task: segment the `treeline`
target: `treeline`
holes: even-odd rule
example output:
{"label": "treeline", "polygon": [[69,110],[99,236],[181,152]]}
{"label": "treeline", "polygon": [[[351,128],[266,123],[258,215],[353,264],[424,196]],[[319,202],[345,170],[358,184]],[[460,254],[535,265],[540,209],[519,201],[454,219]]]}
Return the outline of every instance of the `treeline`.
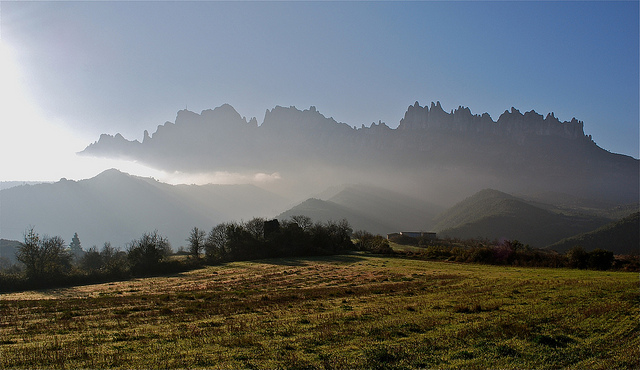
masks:
{"label": "treeline", "polygon": [[503,242],[482,240],[445,239],[436,241],[419,238],[410,238],[404,237],[391,240],[397,243],[422,247],[420,249],[402,253],[409,257],[433,260],[440,260],[464,263],[474,263],[511,266],[535,267],[572,268],[582,269],[605,270],[640,271],[640,259],[636,256],[615,256],[613,252],[601,249],[595,249],[588,252],[579,246],[574,247],[566,253],[562,254],[552,250],[533,248],[516,240],[512,241],[507,240]]}
{"label": "treeline", "polygon": [[346,220],[338,222],[330,221],[323,223],[313,223],[309,217],[303,216],[294,216],[289,219],[281,222],[277,220],[268,220],[261,218],[255,218],[247,222],[240,223],[236,222],[221,223],[214,227],[207,233],[197,228],[193,228],[188,239],[190,254],[198,259],[204,250],[204,257],[207,263],[215,263],[266,258],[318,255],[326,255],[340,253],[354,248],[351,238],[352,228]]}
{"label": "treeline", "polygon": [[255,218],[247,222],[232,222],[222,223],[214,227],[207,233],[194,226],[187,238],[190,258],[172,258],[173,253],[167,238],[156,232],[146,233],[129,244],[124,251],[116,249],[108,242],[99,250],[95,245],[83,253],[77,253],[74,247],[80,248],[76,235],[69,247],[60,236],[39,236],[33,228],[28,230],[16,253],[16,257],[23,267],[14,266],[11,270],[0,273],[0,292],[95,283],[127,279],[132,277],[181,272],[208,264],[265,258],[336,254],[355,248],[351,240],[352,229],[346,219],[339,222],[314,223],[307,216],[295,216],[283,222]]}

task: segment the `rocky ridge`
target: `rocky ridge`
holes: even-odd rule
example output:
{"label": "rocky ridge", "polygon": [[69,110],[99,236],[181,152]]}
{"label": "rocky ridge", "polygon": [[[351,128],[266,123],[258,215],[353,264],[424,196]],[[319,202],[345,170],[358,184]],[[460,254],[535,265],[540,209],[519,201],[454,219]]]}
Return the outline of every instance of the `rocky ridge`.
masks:
{"label": "rocky ridge", "polygon": [[267,111],[261,125],[255,118],[248,120],[227,104],[199,114],[185,110],[178,111],[175,123],[167,122],[150,135],[146,131],[142,142],[127,140],[120,135],[102,135],[98,141],[88,146],[81,154],[86,155],[130,158],[167,171],[199,172],[214,171],[282,173],[289,179],[306,177],[307,183],[315,183],[321,169],[334,178],[343,178],[342,182],[359,182],[361,177],[378,180],[383,172],[389,183],[402,179],[438,190],[471,193],[486,187],[498,188],[502,191],[524,193],[553,191],[593,198],[603,197],[616,202],[632,202],[638,199],[638,159],[611,153],[599,147],[584,131],[584,123],[575,118],[562,123],[552,112],[544,116],[533,111],[522,113],[514,107],[506,111],[495,121],[486,113],[477,116],[464,106],[446,113],[439,102],[423,107],[417,102],[408,108],[397,128],[393,129],[381,122],[356,128],[324,116],[314,107],[305,110],[277,106]]}

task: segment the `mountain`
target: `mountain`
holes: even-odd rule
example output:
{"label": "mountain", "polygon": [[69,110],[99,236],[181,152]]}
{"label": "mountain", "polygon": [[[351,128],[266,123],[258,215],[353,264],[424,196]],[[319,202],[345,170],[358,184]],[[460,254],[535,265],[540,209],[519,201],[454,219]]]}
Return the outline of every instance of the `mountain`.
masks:
{"label": "mountain", "polygon": [[0,271],[2,268],[2,260],[8,264],[12,264],[17,262],[16,253],[20,244],[18,241],[12,240],[0,239]]}
{"label": "mountain", "polygon": [[305,215],[316,221],[325,222],[331,220],[338,221],[344,218],[348,220],[354,230],[366,230],[373,233],[384,235],[388,233],[402,231],[429,231],[432,225],[433,218],[443,209],[439,206],[401,194],[380,188],[362,185],[346,185],[330,191],[327,200],[311,198],[277,216],[281,220],[297,215]]}
{"label": "mountain", "polygon": [[495,188],[505,192],[521,194],[567,194],[612,205],[638,202],[639,161],[628,156],[611,153],[599,147],[584,131],[584,122],[574,119],[562,122],[551,113],[544,116],[532,111],[522,113],[514,108],[507,110],[495,121],[487,114],[475,115],[465,106],[446,112],[439,102],[423,107],[416,103],[408,107],[397,128],[393,129],[381,122],[357,128],[324,116],[313,107],[306,110],[278,106],[266,112],[261,124],[254,118],[248,120],[227,104],[199,114],[185,110],[179,111],[174,123],[166,122],[150,135],[145,130],[143,142],[126,140],[122,135],[103,135],[80,153],[84,155],[130,158],[167,171],[197,172],[224,171],[239,173],[277,173],[282,175],[278,185],[298,194],[317,192],[329,186],[347,183],[366,183],[412,195],[421,199],[436,199],[442,205],[450,205],[462,195],[470,195],[484,188]]}
{"label": "mountain", "polygon": [[636,212],[624,218],[605,225],[595,230],[568,238],[562,240],[547,247],[560,252],[565,252],[578,245],[588,251],[599,248],[611,251],[617,254],[631,254],[636,255],[640,254],[640,213]]}
{"label": "mountain", "polygon": [[18,186],[0,191],[0,234],[3,238],[21,240],[26,229],[32,225],[39,234],[58,235],[69,241],[76,231],[84,249],[109,241],[115,246],[124,246],[144,233],[156,230],[168,238],[174,248],[185,245],[190,229],[196,226],[207,230],[221,222],[263,216],[268,217],[282,210],[288,202],[281,197],[253,185],[169,185],[152,179],[134,176],[112,169],[104,172],[91,179],[77,181],[61,180],[56,183]]}
{"label": "mountain", "polygon": [[275,217],[280,220],[286,220],[292,216],[303,215],[311,218],[315,222],[339,221],[345,218],[354,230],[369,230],[375,233],[386,229],[386,225],[380,223],[366,215],[362,214],[333,202],[314,198],[310,198]]}
{"label": "mountain", "polygon": [[536,247],[543,247],[570,236],[593,230],[607,223],[609,219],[592,215],[565,214],[535,206],[520,198],[498,191],[490,189],[485,189],[462,201],[438,216],[435,228],[439,235],[461,238],[516,239],[523,243]]}
{"label": "mountain", "polygon": [[22,185],[32,185],[36,184],[43,183],[42,181],[0,181],[0,190]]}

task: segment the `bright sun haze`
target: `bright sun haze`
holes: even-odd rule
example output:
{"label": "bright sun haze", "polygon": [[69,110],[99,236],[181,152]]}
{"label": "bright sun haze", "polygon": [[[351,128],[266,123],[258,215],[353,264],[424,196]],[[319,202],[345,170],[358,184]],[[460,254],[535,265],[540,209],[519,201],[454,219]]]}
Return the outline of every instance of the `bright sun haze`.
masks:
{"label": "bright sun haze", "polygon": [[163,173],[135,163],[126,161],[85,157],[75,155],[86,146],[90,139],[86,137],[81,137],[69,130],[64,123],[56,119],[46,117],[30,99],[23,83],[22,72],[15,61],[10,44],[0,40],[0,110],[1,133],[0,138],[0,150],[2,181],[19,181],[24,180],[55,181],[61,178],[78,179],[93,177],[105,169],[117,167],[125,171],[130,171],[140,175],[162,177]]}

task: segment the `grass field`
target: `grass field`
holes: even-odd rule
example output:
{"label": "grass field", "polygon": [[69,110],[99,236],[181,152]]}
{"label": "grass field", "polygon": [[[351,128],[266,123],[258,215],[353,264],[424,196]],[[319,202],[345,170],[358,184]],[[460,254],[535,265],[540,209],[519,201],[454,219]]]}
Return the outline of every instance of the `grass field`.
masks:
{"label": "grass field", "polygon": [[230,263],[170,276],[52,290],[0,295],[0,368],[347,368],[640,368],[639,305],[638,274],[560,269],[533,269],[423,261],[355,254],[340,256]]}

